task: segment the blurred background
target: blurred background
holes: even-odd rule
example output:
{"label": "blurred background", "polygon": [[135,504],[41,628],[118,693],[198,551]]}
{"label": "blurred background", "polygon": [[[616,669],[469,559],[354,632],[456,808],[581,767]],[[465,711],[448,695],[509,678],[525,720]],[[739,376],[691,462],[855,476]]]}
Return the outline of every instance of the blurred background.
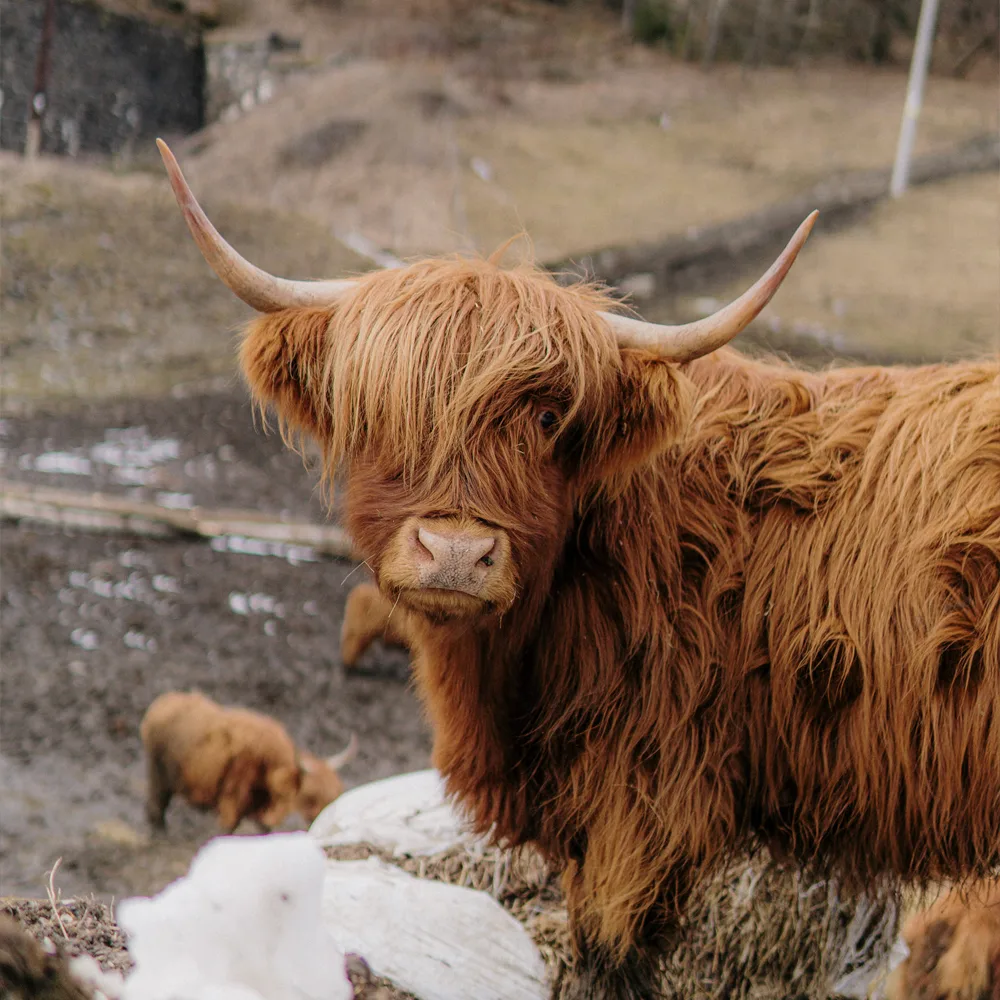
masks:
{"label": "blurred background", "polygon": [[[812,207],[823,213],[789,280],[738,345],[749,351],[775,350],[803,364],[931,361],[1000,351],[999,10],[995,0],[940,0],[907,191],[888,196],[921,0],[37,0],[0,0],[2,247],[0,477],[3,483],[0,780],[0,893],[41,896],[55,859],[62,893],[147,894],[183,872],[195,848],[215,832],[212,819],[175,804],[166,838],[150,839],[141,814],[145,783],[137,725],[150,701],[164,689],[198,687],[218,700],[271,712],[309,750],[334,754],[354,730],[362,749],[343,775],[347,785],[427,766],[430,742],[400,651],[375,647],[357,670],[345,671],[337,650],[345,596],[366,571],[307,544],[261,541],[225,525],[246,510],[274,524],[325,520],[314,470],[255,423],[234,367],[235,332],[249,313],[213,276],[191,243],[152,140],[168,139],[201,202],[228,240],[260,267],[295,278],[342,276],[425,254],[461,250],[487,253],[522,230],[531,237],[512,248],[561,273],[593,275],[617,287],[646,319],[680,322],[708,313],[756,279]],[[188,513],[206,509],[228,511],[210,539],[177,527]]]}

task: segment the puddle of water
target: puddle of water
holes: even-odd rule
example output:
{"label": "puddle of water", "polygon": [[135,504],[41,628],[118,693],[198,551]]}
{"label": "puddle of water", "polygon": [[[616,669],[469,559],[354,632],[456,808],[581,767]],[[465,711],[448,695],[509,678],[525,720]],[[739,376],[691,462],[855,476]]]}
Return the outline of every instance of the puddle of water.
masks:
{"label": "puddle of water", "polygon": [[37,456],[23,455],[19,461],[19,468],[46,473],[88,476],[92,474],[92,462],[85,457],[65,452],[48,452]]}
{"label": "puddle of water", "polygon": [[225,535],[212,538],[209,545],[213,551],[274,557],[284,559],[293,566],[305,562],[316,562],[320,560],[313,547],[234,535]]}

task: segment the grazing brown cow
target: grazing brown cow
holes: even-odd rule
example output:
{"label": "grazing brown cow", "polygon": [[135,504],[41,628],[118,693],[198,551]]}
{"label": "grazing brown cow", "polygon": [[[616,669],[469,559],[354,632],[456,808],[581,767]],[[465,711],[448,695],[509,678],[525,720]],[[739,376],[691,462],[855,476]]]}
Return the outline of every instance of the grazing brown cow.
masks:
{"label": "grazing brown cow", "polygon": [[179,794],[195,808],[216,810],[220,827],[230,834],[244,818],[250,818],[266,831],[277,827],[296,809],[309,821],[344,790],[333,768],[344,765],[357,751],[354,736],[346,751],[326,761],[299,752],[285,728],[275,719],[247,709],[219,705],[199,692],[173,692],[162,694],[150,704],[139,728],[147,759],[147,819],[156,830],[165,828],[165,812],[174,794]]}
{"label": "grazing brown cow", "polygon": [[244,260],[213,230],[164,147],[175,193],[204,256],[229,287],[259,312],[242,341],[241,364],[257,403],[275,408],[286,432],[315,436],[328,472],[346,476],[346,524],[413,650],[416,683],[435,730],[434,762],[477,830],[514,844],[532,843],[564,869],[569,911],[580,954],[575,981],[580,996],[653,996],[657,961],[692,888],[726,856],[758,840],[854,882],[982,874],[1000,859],[1000,365],[995,359],[911,368],[870,367],[808,372],[781,363],[750,360],[724,346],[773,295],[809,232],[812,216],[755,288],[710,318],[674,329],[611,314],[612,300],[591,286],[562,287],[536,268],[501,269],[493,259],[432,259],[348,281],[298,282],[269,276]]}
{"label": "grazing brown cow", "polygon": [[904,926],[903,937],[910,951],[909,957],[892,973],[886,991],[887,1000],[1000,1000],[1000,880],[993,879],[952,890],[927,908],[913,915]]}

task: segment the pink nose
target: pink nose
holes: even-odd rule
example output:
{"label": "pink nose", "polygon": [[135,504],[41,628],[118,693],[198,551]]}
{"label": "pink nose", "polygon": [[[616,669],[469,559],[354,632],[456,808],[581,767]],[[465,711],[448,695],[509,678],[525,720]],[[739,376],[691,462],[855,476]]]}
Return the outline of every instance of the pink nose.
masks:
{"label": "pink nose", "polygon": [[499,569],[503,560],[496,532],[484,526],[465,523],[459,526],[437,519],[419,519],[413,525],[412,544],[418,577],[421,587],[461,591],[477,597],[491,575]]}

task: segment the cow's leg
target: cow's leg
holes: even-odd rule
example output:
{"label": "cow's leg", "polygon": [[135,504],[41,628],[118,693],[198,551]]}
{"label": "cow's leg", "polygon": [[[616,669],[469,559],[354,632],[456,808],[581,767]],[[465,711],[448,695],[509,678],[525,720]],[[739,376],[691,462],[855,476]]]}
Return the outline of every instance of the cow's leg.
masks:
{"label": "cow's leg", "polygon": [[341,636],[341,659],[346,667],[352,667],[375,639],[382,638],[386,643],[406,648],[409,644],[406,637],[404,623],[405,611],[388,601],[374,584],[362,583],[353,588],[346,601]]}
{"label": "cow's leg", "polygon": [[165,814],[173,795],[173,789],[165,768],[155,751],[148,751],[146,759],[147,767],[147,782],[146,817],[152,829],[156,831],[164,831],[166,827],[165,820]]}
{"label": "cow's leg", "polygon": [[[583,1000],[584,996],[608,1000],[675,1000],[675,995],[663,979],[664,958],[680,945],[681,919],[700,869],[705,870],[705,854],[684,849],[698,843],[695,832],[675,838],[675,850],[671,860],[639,849],[628,850],[629,837],[615,836],[613,826],[591,832],[582,862],[569,865],[563,877],[569,923],[575,951],[575,968],[568,973],[559,1000]],[[627,864],[619,864],[627,856]]]}
{"label": "cow's leg", "polygon": [[[663,987],[662,960],[671,943],[671,930],[659,920],[649,921],[657,926],[641,932],[624,956],[619,956],[605,946],[588,939],[579,933],[575,934],[575,966],[566,972],[559,991],[559,1000],[661,1000],[675,1000],[672,993]],[[573,914],[570,910],[570,922],[573,923]]]}

